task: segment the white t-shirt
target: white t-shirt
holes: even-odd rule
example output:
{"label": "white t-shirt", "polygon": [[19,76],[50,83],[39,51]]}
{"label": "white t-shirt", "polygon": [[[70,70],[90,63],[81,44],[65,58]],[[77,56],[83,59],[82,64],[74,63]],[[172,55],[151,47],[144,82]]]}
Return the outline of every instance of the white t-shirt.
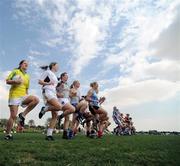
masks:
{"label": "white t-shirt", "polygon": [[61,82],[59,86],[56,88],[57,92],[61,93],[65,96],[62,98],[68,98],[69,100],[69,93],[70,89],[67,83],[65,83]]}
{"label": "white t-shirt", "polygon": [[58,80],[56,74],[55,76],[55,72],[54,74],[51,70],[47,70],[41,75],[40,80],[43,80],[45,82],[50,82],[54,84],[52,85],[45,85],[41,88],[45,89],[52,90],[55,92],[56,92],[56,87],[58,83]]}

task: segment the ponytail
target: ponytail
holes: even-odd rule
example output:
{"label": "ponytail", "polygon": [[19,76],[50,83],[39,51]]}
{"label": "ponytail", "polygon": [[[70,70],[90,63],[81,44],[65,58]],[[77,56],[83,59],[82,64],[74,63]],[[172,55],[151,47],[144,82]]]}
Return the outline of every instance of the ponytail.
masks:
{"label": "ponytail", "polygon": [[39,67],[43,70],[46,70],[50,67],[48,66],[41,66]]}
{"label": "ponytail", "polygon": [[45,65],[47,66],[41,66],[40,68],[43,70],[48,70],[48,68],[51,70],[53,66],[54,66],[58,63],[56,62],[51,62],[49,66]]}
{"label": "ponytail", "polygon": [[75,85],[71,84],[70,89],[74,88],[74,86]]}
{"label": "ponytail", "polygon": [[91,84],[90,82],[90,87],[94,88],[92,87],[97,84],[97,82],[92,82]]}

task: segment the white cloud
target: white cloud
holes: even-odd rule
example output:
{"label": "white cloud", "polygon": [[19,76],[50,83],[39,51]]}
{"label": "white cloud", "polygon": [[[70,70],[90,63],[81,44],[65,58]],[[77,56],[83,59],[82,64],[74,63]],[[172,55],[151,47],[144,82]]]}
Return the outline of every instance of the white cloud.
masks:
{"label": "white cloud", "polygon": [[175,18],[174,18],[172,23],[165,29],[159,34],[159,36],[156,41],[154,41],[151,45],[151,46],[154,50],[154,54],[158,56],[163,59],[166,58],[166,59],[175,60],[180,60],[180,4],[177,8],[177,12],[178,11]]}
{"label": "white cloud", "polygon": [[74,19],[73,18],[72,29],[73,33],[74,31],[75,36],[75,40],[77,43],[77,47],[75,51],[75,56],[73,59],[73,70],[75,75],[79,74],[81,72],[82,68],[86,66],[90,60],[96,57],[97,55],[97,53],[100,49],[100,45],[99,47],[98,42],[102,40],[104,37],[103,32],[102,34],[99,28],[100,20],[101,19],[95,18],[93,18],[85,16],[84,19],[81,14]]}
{"label": "white cloud", "polygon": [[[162,60],[158,62],[154,63],[148,61],[147,58],[149,56],[153,53],[149,45],[157,39],[158,37],[165,29],[170,28],[170,30],[174,20],[174,9],[177,4],[173,3],[169,5],[161,3],[157,4],[158,10],[154,12],[154,10],[149,10],[148,6],[141,6],[138,1],[132,5],[136,6],[139,10],[133,10],[133,12],[129,12],[129,9],[133,9],[131,4],[126,3],[126,8],[120,8],[120,11],[124,11],[123,15],[127,14],[126,18],[129,22],[124,29],[119,37],[119,43],[115,43],[115,52],[118,48],[122,49],[117,53],[107,53],[107,57],[104,62],[104,66],[110,65],[115,67],[115,65],[119,66],[119,70],[124,74],[119,79],[119,87],[107,89],[104,93],[106,94],[108,101],[106,106],[111,109],[113,105],[119,105],[122,107],[127,107],[133,105],[137,105],[142,103],[154,101],[159,100],[164,100],[173,97],[180,90],[178,84],[173,81],[179,81],[179,75],[178,77],[179,69],[178,62],[174,62],[170,61]],[[169,44],[173,49],[175,45],[169,41],[168,45]],[[114,18],[114,26],[119,22]],[[166,14],[167,19],[163,19]]]}
{"label": "white cloud", "polygon": [[6,81],[6,78],[10,72],[11,71],[7,71],[3,72],[0,72],[1,76],[2,76],[0,80],[0,118],[5,118],[7,117],[9,113],[8,110],[9,110],[8,105],[8,99],[9,91],[9,87],[10,86],[6,85],[5,79]]}
{"label": "white cloud", "polygon": [[44,52],[42,52],[34,50],[30,50],[29,53],[31,56],[48,56],[49,54],[50,53]]}
{"label": "white cloud", "polygon": [[110,20],[111,16],[112,8],[106,6],[102,3],[98,4],[94,1],[78,1],[78,6],[81,11],[82,12],[77,13],[73,19],[72,20],[70,30],[74,35],[75,42],[77,47],[76,47],[74,51],[75,55],[72,59],[73,70],[75,75],[79,74],[84,67],[93,59],[98,56],[98,53],[103,47],[102,41],[107,37],[107,33]]}
{"label": "white cloud", "polygon": [[148,77],[156,79],[158,78],[162,80],[176,81],[180,81],[180,61],[174,61],[166,60],[162,60],[162,61],[150,64],[146,66],[145,67],[144,74],[150,76]]}
{"label": "white cloud", "polygon": [[[50,29],[47,28],[46,33],[48,40],[46,40],[45,44],[51,47],[57,46],[62,46],[65,40],[68,40],[70,49],[72,54],[73,55],[71,59],[72,63],[72,67],[75,75],[79,74],[84,67],[93,59],[98,56],[98,52],[104,47],[102,42],[105,38],[107,36],[107,32],[112,12],[111,3],[106,4],[105,2],[99,2],[94,0],[92,1],[76,1],[74,4],[69,1],[60,1],[54,0],[50,2],[44,0],[44,1],[40,0],[36,3],[30,0],[26,2],[17,0],[16,6],[18,10],[17,13],[21,17],[27,18],[32,16],[30,14],[40,11],[37,15],[39,20],[39,17],[46,18],[48,22]],[[35,5],[35,9],[31,10],[30,6],[32,6]],[[20,15],[22,11],[23,15]],[[43,31],[44,34],[44,28]]]}
{"label": "white cloud", "polygon": [[177,116],[176,115],[172,115],[168,117],[160,116],[156,116],[158,115],[148,118],[144,118],[140,117],[140,118],[137,117],[133,119],[138,131],[146,131],[151,130],[155,129],[153,130],[164,131],[180,131],[179,120]]}
{"label": "white cloud", "polygon": [[175,96],[178,91],[180,91],[180,87],[179,83],[174,83],[169,81],[161,80],[155,79],[157,80],[147,80],[139,82],[128,84],[130,85],[121,85],[117,87],[110,89],[108,89],[103,92],[104,94],[107,98],[107,106],[112,108],[115,105],[120,106],[118,107],[124,108],[129,106],[136,105],[148,102],[164,100]]}

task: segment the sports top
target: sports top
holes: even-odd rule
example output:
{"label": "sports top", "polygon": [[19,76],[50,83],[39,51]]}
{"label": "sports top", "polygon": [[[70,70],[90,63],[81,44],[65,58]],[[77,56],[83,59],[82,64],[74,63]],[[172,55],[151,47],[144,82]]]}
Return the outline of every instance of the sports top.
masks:
{"label": "sports top", "polygon": [[9,99],[22,97],[26,95],[27,95],[27,91],[29,87],[30,78],[28,74],[19,69],[15,69],[8,75],[7,80],[13,80],[22,79],[22,83],[17,85],[11,85],[11,87],[9,93]]}

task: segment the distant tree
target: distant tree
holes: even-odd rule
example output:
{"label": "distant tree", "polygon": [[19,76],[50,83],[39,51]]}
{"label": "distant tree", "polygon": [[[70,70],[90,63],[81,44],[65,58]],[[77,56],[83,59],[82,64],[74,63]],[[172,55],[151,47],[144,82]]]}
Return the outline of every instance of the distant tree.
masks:
{"label": "distant tree", "polygon": [[7,123],[8,120],[6,119],[0,119],[0,127],[5,127]]}
{"label": "distant tree", "polygon": [[[62,121],[59,128],[59,126],[57,122],[55,128],[58,129],[63,129],[63,125],[64,127],[63,123]],[[45,123],[45,126],[48,127],[50,122],[51,118],[48,118]],[[69,126],[70,128],[72,125],[72,121],[70,119]]]}
{"label": "distant tree", "polygon": [[41,130],[45,129],[45,126],[38,125],[37,127],[36,125],[36,129]]}
{"label": "distant tree", "polygon": [[29,127],[35,127],[35,122],[32,118],[31,121],[30,119],[28,123]]}

